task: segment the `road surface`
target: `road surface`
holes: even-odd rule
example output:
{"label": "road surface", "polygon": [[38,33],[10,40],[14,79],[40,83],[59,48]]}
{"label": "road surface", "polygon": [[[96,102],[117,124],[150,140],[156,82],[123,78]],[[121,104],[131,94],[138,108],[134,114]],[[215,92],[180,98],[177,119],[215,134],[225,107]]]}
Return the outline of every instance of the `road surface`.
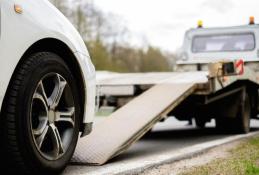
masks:
{"label": "road surface", "polygon": [[[153,128],[152,132],[133,145],[132,145],[130,149],[121,155],[115,158],[103,166],[74,165],[71,165],[67,167],[63,174],[65,175],[92,174],[109,174],[114,171],[110,170],[115,167],[119,167],[120,168],[132,166],[139,161],[147,161],[160,155],[164,153],[175,152],[182,150],[180,149],[191,147],[191,146],[211,141],[230,137],[232,135],[226,135],[220,134],[214,129],[215,123],[214,121],[208,124],[206,129],[198,129],[193,126],[189,126],[187,122],[180,122],[173,118],[168,118],[165,122],[159,123]],[[259,121],[255,120],[252,120],[252,132],[259,131]]]}

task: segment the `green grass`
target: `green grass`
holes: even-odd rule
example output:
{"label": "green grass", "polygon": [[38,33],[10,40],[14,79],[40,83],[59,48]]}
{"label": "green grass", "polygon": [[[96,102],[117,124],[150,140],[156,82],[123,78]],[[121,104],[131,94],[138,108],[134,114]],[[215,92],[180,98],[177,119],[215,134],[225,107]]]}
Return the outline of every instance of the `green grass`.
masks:
{"label": "green grass", "polygon": [[245,163],[245,168],[246,166],[245,173],[245,174],[250,175],[259,174],[259,167],[254,164],[250,162],[246,162],[248,163]]}
{"label": "green grass", "polygon": [[194,167],[181,174],[182,175],[259,175],[259,137],[255,137],[255,138],[250,139],[243,142],[235,148],[231,150],[230,149],[230,154],[231,155],[226,158],[217,159],[213,161],[202,166]]}

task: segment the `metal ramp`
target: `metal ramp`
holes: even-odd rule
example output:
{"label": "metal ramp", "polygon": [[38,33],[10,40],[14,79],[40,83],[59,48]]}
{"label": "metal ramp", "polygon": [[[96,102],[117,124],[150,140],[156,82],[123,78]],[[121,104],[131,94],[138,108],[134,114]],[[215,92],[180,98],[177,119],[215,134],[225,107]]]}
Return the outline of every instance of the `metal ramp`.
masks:
{"label": "metal ramp", "polygon": [[118,155],[127,149],[131,145],[139,139],[160,120],[187,97],[194,92],[196,85],[195,83],[183,83],[179,84],[159,84],[154,86],[142,94],[131,101],[129,103],[113,113],[103,121],[95,125],[92,133],[84,138],[80,139],[74,155],[72,159],[73,163],[88,164],[101,165],[105,163],[110,159]]}

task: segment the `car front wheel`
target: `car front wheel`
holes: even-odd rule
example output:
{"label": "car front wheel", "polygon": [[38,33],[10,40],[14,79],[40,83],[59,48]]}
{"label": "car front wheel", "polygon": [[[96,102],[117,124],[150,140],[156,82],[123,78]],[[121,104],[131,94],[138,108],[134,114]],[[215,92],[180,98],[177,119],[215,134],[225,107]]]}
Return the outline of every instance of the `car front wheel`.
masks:
{"label": "car front wheel", "polygon": [[8,172],[18,172],[22,174],[53,174],[60,173],[65,167],[71,158],[75,149],[79,133],[79,100],[75,80],[73,75],[64,61],[57,55],[47,52],[41,52],[33,55],[24,60],[18,67],[13,76],[6,95],[3,106],[1,120],[1,129],[3,136],[3,149],[8,151],[2,153],[6,155],[4,165]]}

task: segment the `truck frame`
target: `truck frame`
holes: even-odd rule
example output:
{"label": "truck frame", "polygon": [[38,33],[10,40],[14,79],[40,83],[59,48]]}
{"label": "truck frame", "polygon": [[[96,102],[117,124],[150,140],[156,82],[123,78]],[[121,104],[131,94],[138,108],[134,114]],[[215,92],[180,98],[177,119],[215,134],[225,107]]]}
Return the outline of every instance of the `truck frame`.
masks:
{"label": "truck frame", "polygon": [[190,81],[197,82],[197,90],[169,113],[169,116],[173,116],[180,120],[190,120],[194,118],[198,127],[203,128],[207,122],[214,118],[216,121],[216,127],[221,130],[240,133],[247,133],[250,129],[250,118],[257,119],[258,109],[259,62],[259,26],[251,24],[242,26],[217,28],[206,28],[200,27],[188,30],[185,35],[183,45],[178,54],[179,58],[177,61],[176,72],[168,73],[139,73],[125,74],[107,73],[105,78],[104,73],[100,73],[96,76],[100,87],[101,104],[105,104],[119,108],[135,97],[159,82],[166,82],[169,77],[174,77],[174,83],[182,83],[184,80],[175,78],[180,75],[186,75]]}
{"label": "truck frame", "polygon": [[185,35],[184,42],[177,61],[177,67],[175,72],[148,73],[121,73],[101,72],[97,73],[97,85],[99,101],[100,106],[111,106],[115,108],[114,112],[107,117],[101,122],[96,124],[93,132],[85,139],[80,140],[80,147],[76,150],[73,161],[83,163],[102,165],[112,158],[120,154],[139,139],[146,133],[151,130],[156,123],[163,120],[169,116],[173,116],[180,120],[190,120],[195,119],[197,127],[203,128],[210,119],[216,119],[216,127],[220,132],[229,133],[248,133],[250,130],[250,119],[253,118],[257,119],[258,111],[259,66],[259,26],[251,22],[251,25],[233,27],[215,28],[204,28],[200,24],[198,28],[188,30]]}

